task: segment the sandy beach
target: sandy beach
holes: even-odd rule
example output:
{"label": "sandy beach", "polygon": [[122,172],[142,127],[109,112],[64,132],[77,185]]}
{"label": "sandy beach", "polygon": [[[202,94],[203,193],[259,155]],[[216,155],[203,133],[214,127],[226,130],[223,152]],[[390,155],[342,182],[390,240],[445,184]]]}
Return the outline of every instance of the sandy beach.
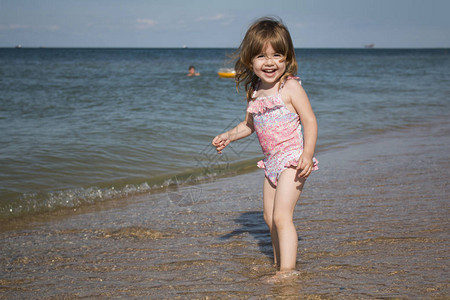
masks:
{"label": "sandy beach", "polygon": [[75,299],[80,298],[209,299],[224,298],[273,299],[278,297],[308,299],[446,299],[450,298],[449,263],[449,217],[450,122],[441,123],[376,135],[341,148],[317,154],[321,167],[308,181],[294,217],[299,236],[298,278],[281,283],[267,284],[265,279],[275,272],[269,235],[263,220],[261,196],[263,173],[259,170],[194,186],[184,186],[157,194],[146,194],[78,209],[70,214],[57,213],[1,223],[0,242],[0,299]]}

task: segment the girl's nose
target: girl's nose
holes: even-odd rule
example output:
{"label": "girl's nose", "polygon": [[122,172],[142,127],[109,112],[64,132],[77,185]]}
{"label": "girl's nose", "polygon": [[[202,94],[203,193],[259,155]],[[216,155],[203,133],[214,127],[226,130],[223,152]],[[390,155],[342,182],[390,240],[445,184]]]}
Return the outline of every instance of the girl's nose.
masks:
{"label": "girl's nose", "polygon": [[266,57],[265,61],[265,65],[273,65],[274,63],[273,57]]}

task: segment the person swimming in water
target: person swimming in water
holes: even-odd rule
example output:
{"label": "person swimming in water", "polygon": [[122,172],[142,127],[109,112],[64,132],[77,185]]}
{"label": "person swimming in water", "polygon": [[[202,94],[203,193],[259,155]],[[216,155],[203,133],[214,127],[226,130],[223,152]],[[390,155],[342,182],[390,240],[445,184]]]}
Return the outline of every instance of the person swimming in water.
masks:
{"label": "person swimming in water", "polygon": [[198,72],[196,72],[195,67],[191,65],[192,66],[189,66],[188,72],[187,76],[198,76],[201,74]]}

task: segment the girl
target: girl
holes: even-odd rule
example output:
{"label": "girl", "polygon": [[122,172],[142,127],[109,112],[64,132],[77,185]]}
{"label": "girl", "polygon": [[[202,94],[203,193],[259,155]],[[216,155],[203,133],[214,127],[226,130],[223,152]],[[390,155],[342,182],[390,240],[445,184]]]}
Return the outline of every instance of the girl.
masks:
{"label": "girl", "polygon": [[[235,65],[236,74],[235,79],[237,88],[244,82],[247,98],[247,107],[245,119],[234,128],[215,137],[212,142],[219,154],[231,142],[249,136],[255,130],[265,157],[257,165],[265,170],[263,194],[263,203],[264,217],[271,234],[275,263],[279,269],[274,278],[282,278],[295,275],[298,236],[293,221],[293,213],[306,179],[312,171],[317,169],[317,161],[313,158],[317,136],[317,122],[308,98],[297,77],[293,77],[297,71],[297,64],[293,45],[289,32],[282,22],[272,18],[262,18],[250,26],[238,50],[238,59]],[[301,129],[301,123],[304,128],[304,141]]]}

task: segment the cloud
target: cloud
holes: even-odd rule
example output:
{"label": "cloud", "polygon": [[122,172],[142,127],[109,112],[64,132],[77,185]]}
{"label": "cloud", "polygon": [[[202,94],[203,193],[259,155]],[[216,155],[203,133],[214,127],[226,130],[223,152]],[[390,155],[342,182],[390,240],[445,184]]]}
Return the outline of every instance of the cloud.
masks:
{"label": "cloud", "polygon": [[61,28],[59,26],[55,25],[47,25],[37,26],[33,27],[25,24],[9,24],[7,25],[0,25],[0,30],[5,31],[22,30],[28,29],[40,31],[57,31]]}
{"label": "cloud", "polygon": [[49,31],[57,31],[61,28],[57,25],[51,25],[47,26],[43,26],[43,29],[45,29]]}
{"label": "cloud", "polygon": [[219,13],[214,15],[208,16],[202,16],[195,19],[194,21],[198,23],[203,23],[208,22],[220,24],[223,26],[228,26],[233,24],[234,23],[234,19],[233,17],[222,13]]}
{"label": "cloud", "polygon": [[8,25],[0,25],[0,30],[12,30],[27,29],[31,27],[29,25],[17,24],[10,24]]}
{"label": "cloud", "polygon": [[146,29],[151,28],[157,25],[158,23],[157,21],[149,19],[144,19],[138,18],[136,21],[138,30],[139,29]]}
{"label": "cloud", "polygon": [[203,16],[196,19],[194,20],[198,22],[209,21],[218,21],[226,19],[226,15],[224,14],[220,14],[220,13],[213,16]]}

